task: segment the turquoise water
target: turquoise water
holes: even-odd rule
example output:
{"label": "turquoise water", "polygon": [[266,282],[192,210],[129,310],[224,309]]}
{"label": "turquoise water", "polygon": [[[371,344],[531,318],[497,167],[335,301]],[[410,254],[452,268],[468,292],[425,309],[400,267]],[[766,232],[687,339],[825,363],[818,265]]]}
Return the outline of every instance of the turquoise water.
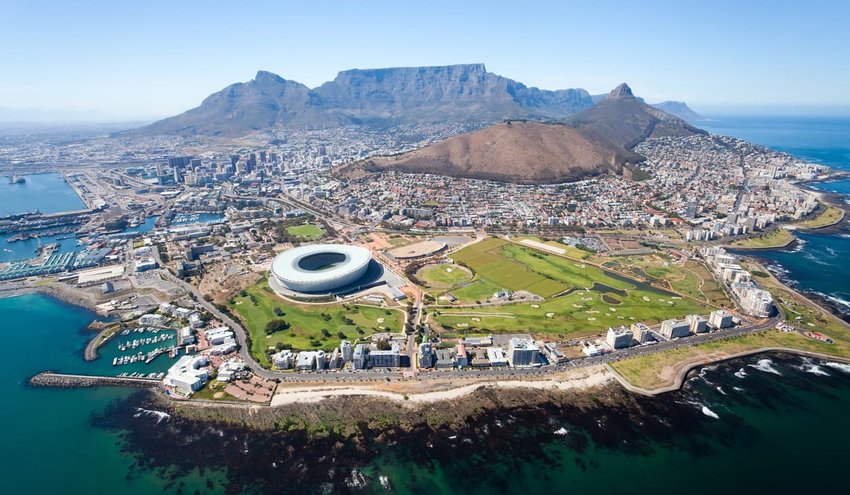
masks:
{"label": "turquoise water", "polygon": [[[109,492],[126,495],[165,492],[165,486],[156,473],[133,469],[135,459],[120,452],[121,438],[115,433],[92,427],[90,422],[91,412],[103,409],[113,401],[127,397],[133,391],[118,388],[68,389],[42,389],[29,387],[25,381],[35,373],[49,369],[64,372],[94,374],[115,372],[110,363],[102,359],[93,363],[85,363],[82,359],[83,349],[93,333],[83,327],[95,317],[93,313],[41,295],[28,295],[0,300],[0,313],[3,317],[0,333],[7,351],[0,363],[0,383],[2,439],[0,443],[0,477],[4,481],[4,493],[57,494],[85,494]],[[189,487],[205,486],[196,477],[185,480]],[[162,367],[166,361],[153,362]]]}
{"label": "turquoise water", "polygon": [[24,176],[26,182],[22,184],[10,184],[7,176],[0,177],[0,216],[21,213],[38,210],[45,214],[85,209],[85,205],[72,189],[64,180],[63,175],[56,173],[47,173]]}

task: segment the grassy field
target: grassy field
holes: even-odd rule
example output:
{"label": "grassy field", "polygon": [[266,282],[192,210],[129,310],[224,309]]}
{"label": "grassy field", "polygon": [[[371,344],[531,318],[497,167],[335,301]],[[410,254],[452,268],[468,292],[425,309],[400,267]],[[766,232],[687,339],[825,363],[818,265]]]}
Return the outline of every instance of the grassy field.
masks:
{"label": "grassy field", "polygon": [[422,267],[416,274],[417,278],[428,285],[428,287],[444,289],[449,289],[471,281],[474,275],[466,268],[461,266],[450,264],[434,264]]}
{"label": "grassy field", "polygon": [[[608,327],[640,321],[650,323],[694,313],[708,313],[708,308],[691,300],[667,294],[638,282],[613,277],[597,267],[555,255],[546,254],[498,239],[489,239],[464,249],[453,255],[455,260],[471,268],[478,278],[472,284],[451,293],[463,301],[483,301],[501,287],[514,291],[524,289],[544,297],[547,301],[466,308],[444,308],[432,317],[451,332],[527,332],[563,338],[573,338],[598,334]],[[569,289],[577,289],[567,294],[562,294]]]}
{"label": "grassy field", "polygon": [[323,229],[316,225],[312,224],[303,224],[305,225],[288,226],[286,229],[289,234],[307,241],[317,240],[324,236],[325,232]]}
{"label": "grassy field", "polygon": [[785,246],[794,240],[794,236],[787,230],[780,227],[762,236],[750,238],[733,242],[730,246],[740,248],[768,248],[781,247]]}
{"label": "grassy field", "polygon": [[[609,277],[600,269],[593,266],[584,264],[577,260],[571,260],[558,256],[544,253],[497,238],[491,238],[465,248],[452,255],[453,260],[470,268],[479,278],[493,284],[487,288],[497,287],[513,291],[524,290],[548,298],[573,288],[589,288],[596,282],[615,288],[621,289],[629,287],[628,283]],[[459,295],[455,294],[458,298],[465,299]]]}
{"label": "grassy field", "polygon": [[449,330],[458,331],[509,333],[514,332],[525,332],[567,339],[599,334],[610,326],[627,325],[639,321],[649,324],[673,317],[680,317],[694,313],[707,313],[708,309],[690,300],[666,296],[659,292],[635,288],[626,290],[626,297],[611,293],[604,300],[602,293],[590,290],[579,290],[566,295],[537,303],[523,303],[473,308],[443,308],[433,318]]}
{"label": "grassy field", "polygon": [[829,206],[817,216],[812,219],[796,223],[795,226],[802,228],[819,228],[836,224],[838,222],[844,217],[844,211],[841,209],[833,206]]}
{"label": "grassy field", "polygon": [[[730,339],[633,358],[613,363],[612,367],[633,385],[650,389],[671,385],[679,369],[683,366],[694,363],[706,363],[739,353],[767,347],[779,347],[823,354],[837,357],[850,358],[850,326],[827,311],[816,306],[794,291],[789,289],[768,275],[757,277],[758,282],[772,293],[784,313],[788,322],[800,330],[818,331],[831,337],[835,343],[829,344],[808,338],[796,332],[787,333],[771,330]],[[749,262],[743,266],[754,273],[768,273],[761,265]]]}
{"label": "grassy field", "polygon": [[850,357],[850,348],[843,344],[829,344],[807,338],[795,332],[789,333],[772,330],[722,340],[710,342],[691,347],[685,347],[627,359],[611,363],[611,367],[632,385],[648,389],[655,389],[673,385],[676,375],[683,366],[698,364],[705,364],[730,357],[736,354],[764,348],[776,347],[794,349],[840,357]]}
{"label": "grassy field", "polygon": [[593,253],[565,244],[555,241],[545,241],[537,237],[531,236],[526,236],[516,239],[519,241],[527,239],[541,243],[564,250],[564,255],[571,258],[582,260],[589,258]]}
{"label": "grassy field", "polygon": [[668,256],[660,254],[620,257],[606,262],[605,266],[625,274],[652,281],[653,283],[693,298],[708,302],[713,305],[724,305],[729,306],[733,304],[728,298],[722,288],[709,271],[702,263],[691,260],[679,262]]}
{"label": "grassy field", "polygon": [[[236,294],[228,305],[233,312],[239,315],[251,337],[251,353],[262,365],[269,366],[266,350],[280,343],[291,345],[293,349],[300,350],[322,349],[329,351],[338,346],[340,341],[339,332],[352,342],[365,335],[384,331],[401,332],[404,317],[402,311],[361,305],[303,305],[287,302],[275,295],[265,280],[245,290],[245,296]],[[273,319],[282,319],[290,323],[291,327],[287,330],[268,335],[265,333],[266,324]],[[283,316],[277,316],[273,310],[277,307],[283,312]],[[325,337],[321,329],[327,329],[330,335]],[[362,336],[357,330],[358,326],[363,332]],[[345,322],[346,317],[351,323]]]}

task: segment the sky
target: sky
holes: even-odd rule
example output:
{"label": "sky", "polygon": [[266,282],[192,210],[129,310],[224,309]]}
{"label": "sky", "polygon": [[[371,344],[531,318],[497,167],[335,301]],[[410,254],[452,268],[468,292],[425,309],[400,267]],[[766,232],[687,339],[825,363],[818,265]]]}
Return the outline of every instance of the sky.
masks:
{"label": "sky", "polygon": [[251,80],[260,69],[315,87],[344,69],[482,63],[492,72],[543,89],[584,88],[593,94],[604,93],[624,81],[649,102],[683,99],[699,112],[850,114],[850,1],[721,0],[569,1],[372,1],[221,1],[214,0],[72,1],[1,0],[0,17],[0,114],[71,120],[146,120],[176,114],[198,105],[204,97],[235,82]]}

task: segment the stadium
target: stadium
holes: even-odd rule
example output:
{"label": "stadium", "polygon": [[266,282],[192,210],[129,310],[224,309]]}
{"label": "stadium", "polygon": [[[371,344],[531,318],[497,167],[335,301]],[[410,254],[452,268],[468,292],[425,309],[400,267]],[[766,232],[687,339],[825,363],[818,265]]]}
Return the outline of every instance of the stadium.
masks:
{"label": "stadium", "polygon": [[272,276],[282,286],[295,292],[312,293],[329,292],[352,284],[363,277],[369,268],[372,257],[369,250],[361,247],[344,245],[320,244],[302,246],[284,251],[274,259],[271,269]]}

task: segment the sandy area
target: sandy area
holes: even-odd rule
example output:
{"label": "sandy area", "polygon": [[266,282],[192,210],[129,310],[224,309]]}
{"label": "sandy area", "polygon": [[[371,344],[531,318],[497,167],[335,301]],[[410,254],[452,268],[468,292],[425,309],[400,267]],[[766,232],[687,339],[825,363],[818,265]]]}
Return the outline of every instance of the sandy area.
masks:
{"label": "sandy area", "polygon": [[[557,389],[563,390],[578,389],[587,389],[605,384],[615,379],[613,373],[603,366],[595,366],[578,370],[574,370],[556,375],[549,379],[533,380],[486,380],[442,390],[405,394],[401,391],[390,391],[370,385],[359,386],[355,385],[335,386],[279,388],[271,403],[272,407],[300,403],[313,403],[333,397],[359,396],[381,397],[411,405],[425,404],[454,399],[468,395],[481,388],[490,387],[494,388]],[[435,389],[441,385],[435,382]]]}

